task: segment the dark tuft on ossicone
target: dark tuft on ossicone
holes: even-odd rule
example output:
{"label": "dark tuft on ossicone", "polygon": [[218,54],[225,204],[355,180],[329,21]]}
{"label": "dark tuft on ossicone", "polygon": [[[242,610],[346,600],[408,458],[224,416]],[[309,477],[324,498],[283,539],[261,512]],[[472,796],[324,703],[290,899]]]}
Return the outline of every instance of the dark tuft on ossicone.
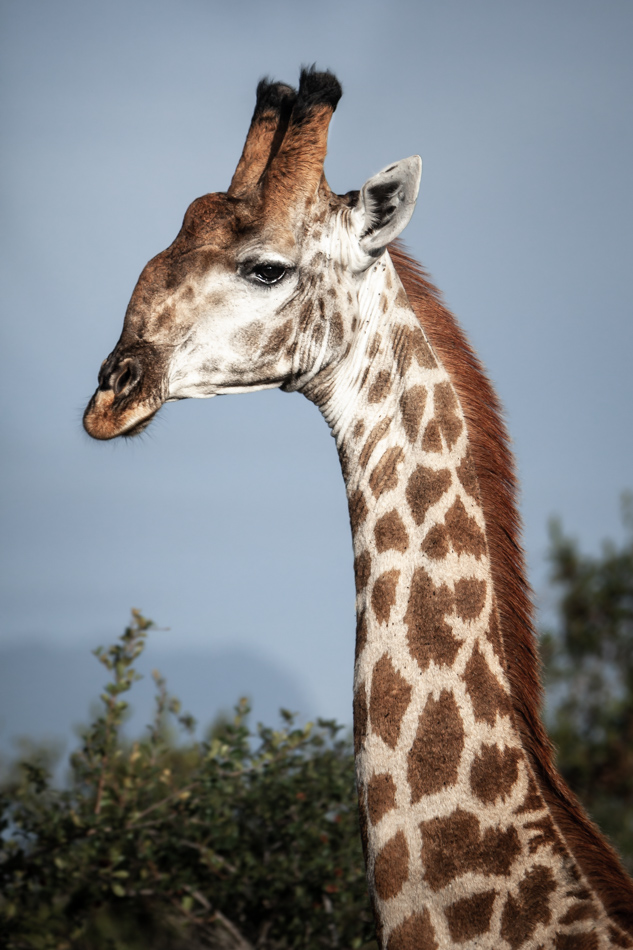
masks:
{"label": "dark tuft on ossicone", "polygon": [[334,111],[342,95],[342,87],[336,77],[329,71],[317,71],[314,64],[310,67],[305,67],[301,70],[299,90],[293,113],[293,121],[301,121],[306,114],[318,105],[329,105]]}
{"label": "dark tuft on ossicone", "polygon": [[297,97],[297,91],[285,83],[272,81],[267,77],[263,77],[258,84],[256,94],[256,103],[253,118],[266,113],[281,114],[285,112],[289,112]]}

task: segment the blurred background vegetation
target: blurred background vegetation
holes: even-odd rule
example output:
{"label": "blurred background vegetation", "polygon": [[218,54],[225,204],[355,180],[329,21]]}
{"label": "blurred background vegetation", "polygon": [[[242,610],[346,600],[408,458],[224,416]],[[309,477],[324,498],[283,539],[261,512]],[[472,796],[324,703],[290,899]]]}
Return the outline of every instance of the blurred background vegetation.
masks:
{"label": "blurred background vegetation", "polygon": [[[351,742],[336,723],[323,721],[298,727],[292,714],[281,710],[281,728],[249,727],[247,702],[241,701],[232,717],[218,719],[201,742],[193,738],[194,722],[169,695],[164,681],[157,672],[155,718],[142,738],[129,742],[122,733],[129,691],[138,677],[134,667],[152,623],[134,611],[131,624],[113,646],[95,653],[110,675],[97,713],[70,759],[70,779],[63,789],[51,783],[54,749],[34,749],[4,769],[0,794],[0,943],[9,950],[178,950],[202,948],[280,950],[287,948],[376,948],[359,837]],[[621,547],[607,542],[599,556],[584,555],[557,523],[551,527],[550,576],[557,603],[557,621],[542,637],[547,695],[545,718],[558,752],[558,768],[633,871],[633,506],[629,498],[624,507],[626,538]]]}
{"label": "blurred background vegetation", "polygon": [[606,541],[599,556],[584,555],[573,540],[566,536],[558,523],[552,523],[550,531],[550,581],[557,596],[557,624],[540,638],[547,696],[545,721],[557,751],[557,767],[592,817],[619,851],[629,872],[633,874],[633,495],[623,497],[624,543],[620,546]]}

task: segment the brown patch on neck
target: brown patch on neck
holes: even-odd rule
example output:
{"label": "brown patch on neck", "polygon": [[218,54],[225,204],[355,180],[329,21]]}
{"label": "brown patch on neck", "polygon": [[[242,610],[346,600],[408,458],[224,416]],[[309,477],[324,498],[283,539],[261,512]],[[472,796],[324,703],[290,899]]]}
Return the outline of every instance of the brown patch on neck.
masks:
{"label": "brown patch on neck", "polygon": [[437,701],[430,695],[419,719],[417,733],[408,757],[408,780],[411,792],[411,801],[415,804],[425,796],[437,793],[456,783],[460,761],[464,746],[464,730],[460,713],[452,693],[443,689]]}
{"label": "brown patch on neck", "polygon": [[411,697],[411,687],[394,667],[388,655],[384,654],[375,665],[372,676],[369,712],[372,729],[392,750],[396,747],[399,736],[402,719],[409,705]]}
{"label": "brown patch on neck", "polygon": [[355,533],[365,520],[368,512],[367,504],[363,492],[359,489],[357,489],[350,495],[348,504],[352,531]]}
{"label": "brown patch on neck", "polygon": [[426,427],[422,441],[422,448],[425,452],[438,453],[442,452],[442,445],[441,432],[438,424],[435,419],[431,419]]}
{"label": "brown patch on neck", "polygon": [[422,268],[397,243],[391,245],[389,251],[410,303],[432,347],[448,372],[461,404],[467,424],[472,461],[462,463],[458,476],[466,491],[476,499],[480,493],[487,529],[487,536],[514,717],[542,795],[567,845],[610,916],[633,936],[633,883],[623,869],[615,852],[588,818],[553,766],[551,745],[541,723],[539,711],[541,706],[540,668],[532,617],[532,607],[520,539],[520,522],[516,505],[516,474],[499,401],[477,358],[457,322],[443,304],[439,292],[428,280]]}
{"label": "brown patch on neck", "polygon": [[429,509],[440,500],[450,486],[451,480],[450,470],[446,469],[434,470],[421,465],[411,474],[406,490],[406,496],[413,518],[417,525],[422,525]]}
{"label": "brown patch on neck", "polygon": [[502,715],[509,715],[511,711],[511,701],[500,684],[491,672],[487,661],[476,644],[465,668],[464,679],[466,686],[466,690],[470,697],[475,717],[477,721],[486,721],[490,726],[494,726],[497,714]]}
{"label": "brown patch on neck", "polygon": [[489,827],[482,833],[479,820],[475,815],[458,808],[451,815],[422,822],[420,826],[422,834],[422,848],[421,853],[427,884],[435,891],[441,890],[457,878],[469,872],[493,876],[509,876],[514,862],[521,852],[521,844],[516,830],[513,826],[504,830],[497,828]]}
{"label": "brown patch on neck", "polygon": [[516,950],[532,936],[539,923],[548,924],[551,918],[551,913],[549,895],[557,888],[550,868],[538,865],[527,873],[519,883],[517,897],[509,896],[503,910],[501,920],[501,935],[510,945],[512,950]]}
{"label": "brown patch on neck", "polygon": [[479,752],[474,758],[471,766],[470,777],[471,788],[475,796],[485,804],[493,803],[499,798],[505,798],[509,796],[518,778],[519,772],[519,762],[522,757],[521,752],[517,749],[507,747],[503,751],[496,745],[488,745],[484,744]]}
{"label": "brown patch on neck", "polygon": [[391,609],[396,604],[396,593],[400,572],[398,569],[391,569],[381,574],[375,581],[371,597],[371,603],[375,616],[379,623],[387,623],[389,620]]}
{"label": "brown patch on neck", "polygon": [[446,909],[446,917],[451,938],[456,942],[465,942],[483,934],[488,931],[496,894],[495,890],[489,890],[457,901]]}
{"label": "brown patch on neck", "polygon": [[375,861],[374,878],[377,895],[383,900],[389,900],[398,894],[407,880],[409,871],[409,853],[406,839],[402,831],[398,831],[386,844],[378,854]]}
{"label": "brown patch on neck", "polygon": [[391,423],[391,418],[383,418],[374,426],[369,434],[365,443],[360,453],[359,460],[359,465],[362,470],[366,467],[373,452],[377,445],[386,434]]}
{"label": "brown patch on neck", "polygon": [[369,478],[369,485],[375,498],[394,489],[398,483],[398,467],[403,458],[404,453],[401,447],[396,446],[387,449],[373,470]]}
{"label": "brown patch on neck", "polygon": [[390,811],[396,806],[396,787],[392,776],[388,773],[380,773],[373,776],[369,782],[367,788],[367,808],[370,820],[374,826]]}
{"label": "brown patch on neck", "polygon": [[452,664],[456,657],[460,644],[453,634],[451,625],[446,622],[445,616],[452,611],[454,604],[454,596],[447,586],[443,584],[438,588],[423,567],[416,569],[412,577],[410,594],[404,621],[408,628],[407,639],[411,655],[415,658],[422,671],[426,670],[432,661],[439,666]]}
{"label": "brown patch on neck", "polygon": [[421,913],[412,915],[392,931],[387,941],[387,950],[437,950],[438,945],[428,909],[424,909]]}
{"label": "brown patch on neck", "polygon": [[427,395],[426,389],[422,386],[417,385],[412,387],[404,392],[400,400],[400,405],[402,416],[402,421],[408,440],[413,444],[416,440],[418,435],[420,424],[424,411]]}
{"label": "brown patch on neck", "polygon": [[396,550],[402,553],[407,549],[409,541],[407,532],[404,524],[397,510],[393,509],[378,519],[374,529],[374,533],[376,544],[376,548],[379,553],[389,550]]}

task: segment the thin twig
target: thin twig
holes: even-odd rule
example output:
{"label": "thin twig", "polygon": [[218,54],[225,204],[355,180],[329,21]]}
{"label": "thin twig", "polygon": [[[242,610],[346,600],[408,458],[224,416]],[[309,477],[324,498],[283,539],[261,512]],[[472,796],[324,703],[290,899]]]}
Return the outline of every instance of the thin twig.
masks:
{"label": "thin twig", "polygon": [[172,793],[161,800],[153,804],[143,811],[139,813],[133,821],[128,822],[126,829],[128,830],[136,826],[138,821],[153,811],[161,807],[170,801],[181,796],[185,792],[189,791],[194,788],[200,783],[195,782],[190,785],[180,789]]}

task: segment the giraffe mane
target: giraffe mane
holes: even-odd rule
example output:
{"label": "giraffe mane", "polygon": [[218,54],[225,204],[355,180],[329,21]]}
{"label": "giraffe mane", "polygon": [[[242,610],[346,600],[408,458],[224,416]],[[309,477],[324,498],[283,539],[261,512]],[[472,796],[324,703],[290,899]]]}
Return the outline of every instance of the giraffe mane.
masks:
{"label": "giraffe mane", "polygon": [[472,455],[479,481],[501,629],[515,720],[540,790],[567,845],[610,916],[629,933],[633,934],[633,884],[624,870],[616,853],[588,816],[555,767],[552,746],[541,721],[542,690],[540,676],[541,667],[533,619],[533,607],[521,542],[521,523],[516,501],[517,483],[514,461],[499,399],[458,322],[444,304],[441,294],[430,282],[423,269],[397,241],[389,245],[389,252],[416,316],[449,374],[460,399],[467,424]]}

